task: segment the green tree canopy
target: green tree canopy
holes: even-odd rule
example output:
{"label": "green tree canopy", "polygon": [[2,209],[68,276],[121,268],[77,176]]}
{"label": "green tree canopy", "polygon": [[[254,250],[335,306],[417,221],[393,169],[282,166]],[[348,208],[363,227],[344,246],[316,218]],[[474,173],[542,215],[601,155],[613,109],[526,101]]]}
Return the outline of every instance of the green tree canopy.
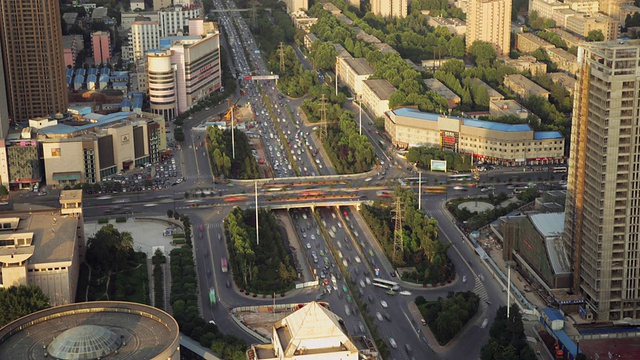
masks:
{"label": "green tree canopy", "polygon": [[97,267],[97,269],[106,273],[110,273],[124,268],[129,260],[134,256],[133,243],[133,239],[130,232],[121,232],[115,228],[112,224],[107,224],[100,229],[94,236],[89,238],[87,246],[87,254],[86,252],[87,261]]}
{"label": "green tree canopy", "polygon": [[43,293],[39,287],[34,285],[25,286],[24,284],[19,286],[12,286],[8,288],[0,288],[0,313],[0,327],[4,326],[12,321],[29,314],[49,307],[49,297]]}
{"label": "green tree canopy", "polygon": [[593,30],[589,31],[588,35],[586,40],[589,42],[597,42],[604,41],[604,35],[600,29],[595,29],[597,30]]}
{"label": "green tree canopy", "polygon": [[493,63],[497,57],[496,51],[491,44],[482,41],[476,40],[469,48],[469,54],[472,60],[477,66],[490,67]]}

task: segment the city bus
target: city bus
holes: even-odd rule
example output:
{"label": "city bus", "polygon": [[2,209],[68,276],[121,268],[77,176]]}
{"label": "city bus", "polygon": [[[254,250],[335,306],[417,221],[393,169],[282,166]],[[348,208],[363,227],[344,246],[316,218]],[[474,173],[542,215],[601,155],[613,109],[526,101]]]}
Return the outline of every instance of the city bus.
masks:
{"label": "city bus", "polygon": [[399,291],[400,289],[399,285],[395,282],[379,278],[374,278],[373,281],[373,285],[378,287],[383,288],[388,290]]}
{"label": "city bus", "polygon": [[466,181],[468,182],[473,181],[473,176],[471,173],[468,173],[464,174],[458,174],[450,175],[448,179],[449,179],[450,182],[461,182]]}
{"label": "city bus", "polygon": [[565,166],[557,166],[553,168],[553,172],[556,173],[566,173],[568,170],[569,169]]}
{"label": "city bus", "polygon": [[217,300],[215,290],[212,286],[209,291],[209,295],[210,305],[213,306],[217,304]]}
{"label": "city bus", "polygon": [[515,194],[519,194],[523,192],[529,188],[528,186],[516,186],[515,188],[514,186],[513,193]]}
{"label": "city bus", "polygon": [[447,191],[447,187],[445,186],[427,186],[424,188],[424,192],[426,193],[435,194],[439,194],[446,193]]}

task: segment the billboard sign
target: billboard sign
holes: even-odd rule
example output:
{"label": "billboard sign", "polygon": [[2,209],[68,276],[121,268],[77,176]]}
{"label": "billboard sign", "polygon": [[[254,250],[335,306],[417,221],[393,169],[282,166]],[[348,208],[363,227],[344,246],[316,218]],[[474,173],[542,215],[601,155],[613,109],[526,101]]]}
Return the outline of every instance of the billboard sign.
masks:
{"label": "billboard sign", "polygon": [[446,172],[447,166],[447,161],[445,160],[431,160],[431,171],[439,171]]}

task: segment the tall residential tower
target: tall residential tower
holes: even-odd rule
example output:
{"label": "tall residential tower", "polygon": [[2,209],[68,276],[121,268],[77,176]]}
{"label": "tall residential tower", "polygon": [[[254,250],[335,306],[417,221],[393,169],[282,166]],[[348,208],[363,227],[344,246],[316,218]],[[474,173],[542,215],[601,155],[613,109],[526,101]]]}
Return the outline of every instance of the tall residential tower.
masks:
{"label": "tall residential tower", "polygon": [[599,321],[616,320],[624,318],[640,318],[640,125],[639,121],[640,99],[640,40],[589,43],[578,51],[579,70],[573,112],[564,241],[570,255],[574,273],[573,290],[584,295],[588,307],[597,317]]}
{"label": "tall residential tower", "polygon": [[0,0],[0,40],[4,65],[4,75],[8,92],[9,111],[14,121],[22,121],[66,111],[68,103],[67,87],[65,81],[61,20],[58,0]]}
{"label": "tall residential tower", "polygon": [[510,49],[510,33],[512,4],[512,0],[469,0],[467,7],[467,22],[466,45],[467,50],[477,40],[486,42],[492,44],[499,56],[505,56],[509,55]]}

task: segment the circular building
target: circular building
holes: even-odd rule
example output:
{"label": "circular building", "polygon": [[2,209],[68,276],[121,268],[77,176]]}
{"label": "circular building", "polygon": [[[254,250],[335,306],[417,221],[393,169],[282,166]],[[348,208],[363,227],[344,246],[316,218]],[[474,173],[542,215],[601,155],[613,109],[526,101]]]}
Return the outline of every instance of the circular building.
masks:
{"label": "circular building", "polygon": [[104,359],[179,359],[179,328],[175,319],[162,310],[146,305],[135,303],[111,301],[98,301],[70,304],[43,310],[18,319],[0,329],[0,359],[58,359],[65,360]]}

